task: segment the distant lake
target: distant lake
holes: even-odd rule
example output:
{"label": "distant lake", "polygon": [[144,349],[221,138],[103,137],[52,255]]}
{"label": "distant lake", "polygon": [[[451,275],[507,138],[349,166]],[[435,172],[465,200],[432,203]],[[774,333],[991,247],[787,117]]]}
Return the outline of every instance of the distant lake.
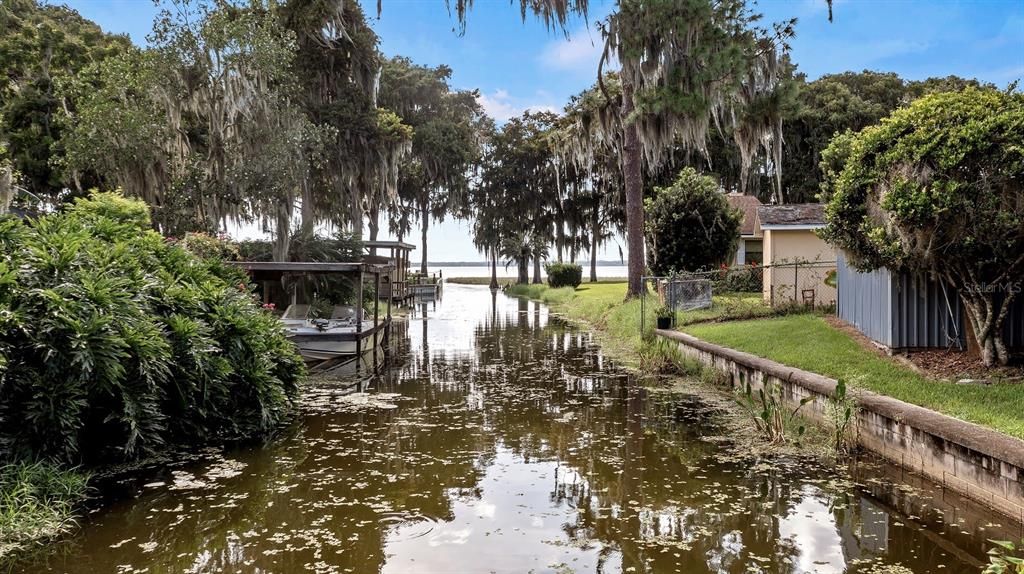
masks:
{"label": "distant lake", "polygon": [[[434,266],[428,265],[428,273],[435,273],[440,272],[444,278],[462,277],[490,277],[490,266]],[[597,265],[597,274],[599,279],[618,278],[623,278],[627,276],[627,267],[623,265]],[[516,266],[510,266],[506,269],[503,265],[499,264],[497,270],[498,278],[514,278],[517,273]],[[583,265],[583,276],[585,282],[589,276],[589,265]],[[418,270],[419,266],[415,263],[411,266],[411,270]],[[532,264],[529,270],[532,277]]]}

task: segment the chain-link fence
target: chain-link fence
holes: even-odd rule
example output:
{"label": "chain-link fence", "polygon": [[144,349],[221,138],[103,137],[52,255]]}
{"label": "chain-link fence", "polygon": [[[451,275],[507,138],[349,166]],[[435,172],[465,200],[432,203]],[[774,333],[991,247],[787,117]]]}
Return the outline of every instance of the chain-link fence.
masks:
{"label": "chain-link fence", "polygon": [[827,309],[834,306],[837,298],[836,281],[836,263],[832,261],[794,261],[765,266],[752,265],[729,267],[706,271],[685,273],[669,276],[644,276],[646,291],[642,305],[644,312],[660,315],[671,314],[676,324],[688,324],[700,322],[754,318],[807,309]]}

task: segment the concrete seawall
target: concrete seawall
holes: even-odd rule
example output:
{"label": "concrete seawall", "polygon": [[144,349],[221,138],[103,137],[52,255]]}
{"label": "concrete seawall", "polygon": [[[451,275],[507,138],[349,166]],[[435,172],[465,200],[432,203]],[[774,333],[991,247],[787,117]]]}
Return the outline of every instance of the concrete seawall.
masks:
{"label": "concrete seawall", "polygon": [[[857,400],[856,433],[860,445],[890,461],[929,478],[949,489],[986,505],[1017,522],[1024,523],[1024,442],[1008,435],[882,395],[858,389],[849,392]],[[749,383],[755,388],[768,384],[781,386],[784,399],[794,406],[807,396],[813,398],[801,412],[804,416],[821,421],[827,420],[827,409],[837,384],[835,380],[701,340],[687,334],[668,330],[655,330],[656,335],[676,342],[682,353],[726,374],[734,388]]]}

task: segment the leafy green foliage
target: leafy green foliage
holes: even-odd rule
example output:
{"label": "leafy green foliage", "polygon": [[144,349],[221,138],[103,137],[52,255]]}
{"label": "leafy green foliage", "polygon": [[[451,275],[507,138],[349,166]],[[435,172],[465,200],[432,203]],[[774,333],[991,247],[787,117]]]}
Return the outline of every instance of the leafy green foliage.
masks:
{"label": "leafy green foliage", "polygon": [[714,179],[699,174],[692,168],[684,168],[671,186],[655,189],[655,197],[646,201],[645,209],[647,218],[646,234],[649,251],[651,255],[650,268],[657,275],[668,275],[675,272],[700,270],[716,266],[727,260],[734,250],[738,239],[741,222],[741,213],[729,205]]}
{"label": "leafy green foliage", "polygon": [[837,382],[836,388],[832,396],[828,397],[826,414],[832,425],[833,450],[838,455],[847,451],[853,444],[850,435],[851,426],[854,421],[853,418],[857,408],[856,400],[850,395],[848,387],[844,379],[840,378]]}
{"label": "leafy green foliage", "polygon": [[763,269],[754,263],[741,267],[729,267],[724,265],[710,277],[712,281],[713,293],[754,293],[761,294],[763,287]]}
{"label": "leafy green foliage", "polygon": [[25,462],[19,461],[0,466],[0,557],[31,544],[50,539],[66,532],[76,524],[73,518],[76,505],[85,498],[87,491],[87,476],[74,470],[62,469],[50,462]]}
{"label": "leafy green foliage", "polygon": [[[40,198],[56,199],[61,194],[66,184],[74,183],[61,172],[59,164],[64,153],[62,141],[65,127],[56,121],[59,111],[65,108],[74,109],[76,102],[72,99],[60,99],[55,86],[78,74],[83,68],[126,50],[130,44],[128,37],[105,34],[97,25],[66,6],[39,2],[35,0],[5,0],[0,5],[0,66],[4,72],[0,78],[0,131],[10,144],[14,168],[22,174],[25,187]],[[89,173],[79,173],[77,183],[87,185],[96,184],[95,176]]]}
{"label": "leafy green foliage", "polygon": [[582,281],[582,268],[579,264],[565,263],[550,263],[545,266],[545,270],[547,274],[549,286],[553,288],[566,287],[578,287]]}
{"label": "leafy green foliage", "polygon": [[867,269],[882,267],[929,272],[958,289],[967,308],[986,363],[1008,360],[1001,336],[1006,310],[1019,291],[1024,275],[1024,182],[1019,175],[1024,172],[1024,94],[972,88],[959,92],[933,94],[920,99],[853,137],[842,136],[826,154],[832,164],[842,163],[842,171],[833,170],[826,189],[832,194],[827,211],[828,224],[823,237],[845,250],[856,267]]}
{"label": "leafy green foliage", "polygon": [[[806,397],[800,400],[797,407],[791,410],[786,406],[781,386],[776,384],[767,384],[755,392],[748,380],[739,391],[738,402],[751,416],[756,428],[766,440],[774,444],[780,444],[786,442],[786,436],[787,428],[793,425],[799,411],[807,404],[813,400],[812,396]],[[797,425],[797,432],[800,437],[804,434],[806,428],[802,425]]]}
{"label": "leafy green foliage", "polygon": [[305,368],[275,317],[259,308],[242,273],[215,259],[202,260],[150,230],[144,204],[112,194],[96,194],[61,213],[48,215],[30,223],[15,218],[0,219],[0,352],[7,360],[0,373],[0,438],[7,455],[54,458],[65,461],[121,460],[151,454],[171,445],[251,436],[272,429],[287,413]]}
{"label": "leafy green foliage", "polygon": [[988,551],[990,561],[982,574],[1019,574],[1024,573],[1024,540],[1018,545],[1011,541],[1005,541],[990,540],[994,547]]}

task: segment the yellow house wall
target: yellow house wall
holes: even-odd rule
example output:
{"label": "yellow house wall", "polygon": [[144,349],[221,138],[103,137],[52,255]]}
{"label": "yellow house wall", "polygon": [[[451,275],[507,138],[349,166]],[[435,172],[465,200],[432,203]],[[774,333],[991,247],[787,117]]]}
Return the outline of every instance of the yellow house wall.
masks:
{"label": "yellow house wall", "polygon": [[802,299],[802,291],[814,288],[815,304],[833,304],[836,300],[836,289],[824,284],[828,272],[835,270],[836,253],[834,248],[818,237],[813,230],[779,230],[765,229],[763,245],[765,265],[777,265],[797,262],[804,263],[827,262],[827,265],[816,265],[799,268],[794,278],[794,267],[776,268],[769,267],[764,270],[763,297],[766,302],[774,303],[793,300],[795,295],[798,301]]}

